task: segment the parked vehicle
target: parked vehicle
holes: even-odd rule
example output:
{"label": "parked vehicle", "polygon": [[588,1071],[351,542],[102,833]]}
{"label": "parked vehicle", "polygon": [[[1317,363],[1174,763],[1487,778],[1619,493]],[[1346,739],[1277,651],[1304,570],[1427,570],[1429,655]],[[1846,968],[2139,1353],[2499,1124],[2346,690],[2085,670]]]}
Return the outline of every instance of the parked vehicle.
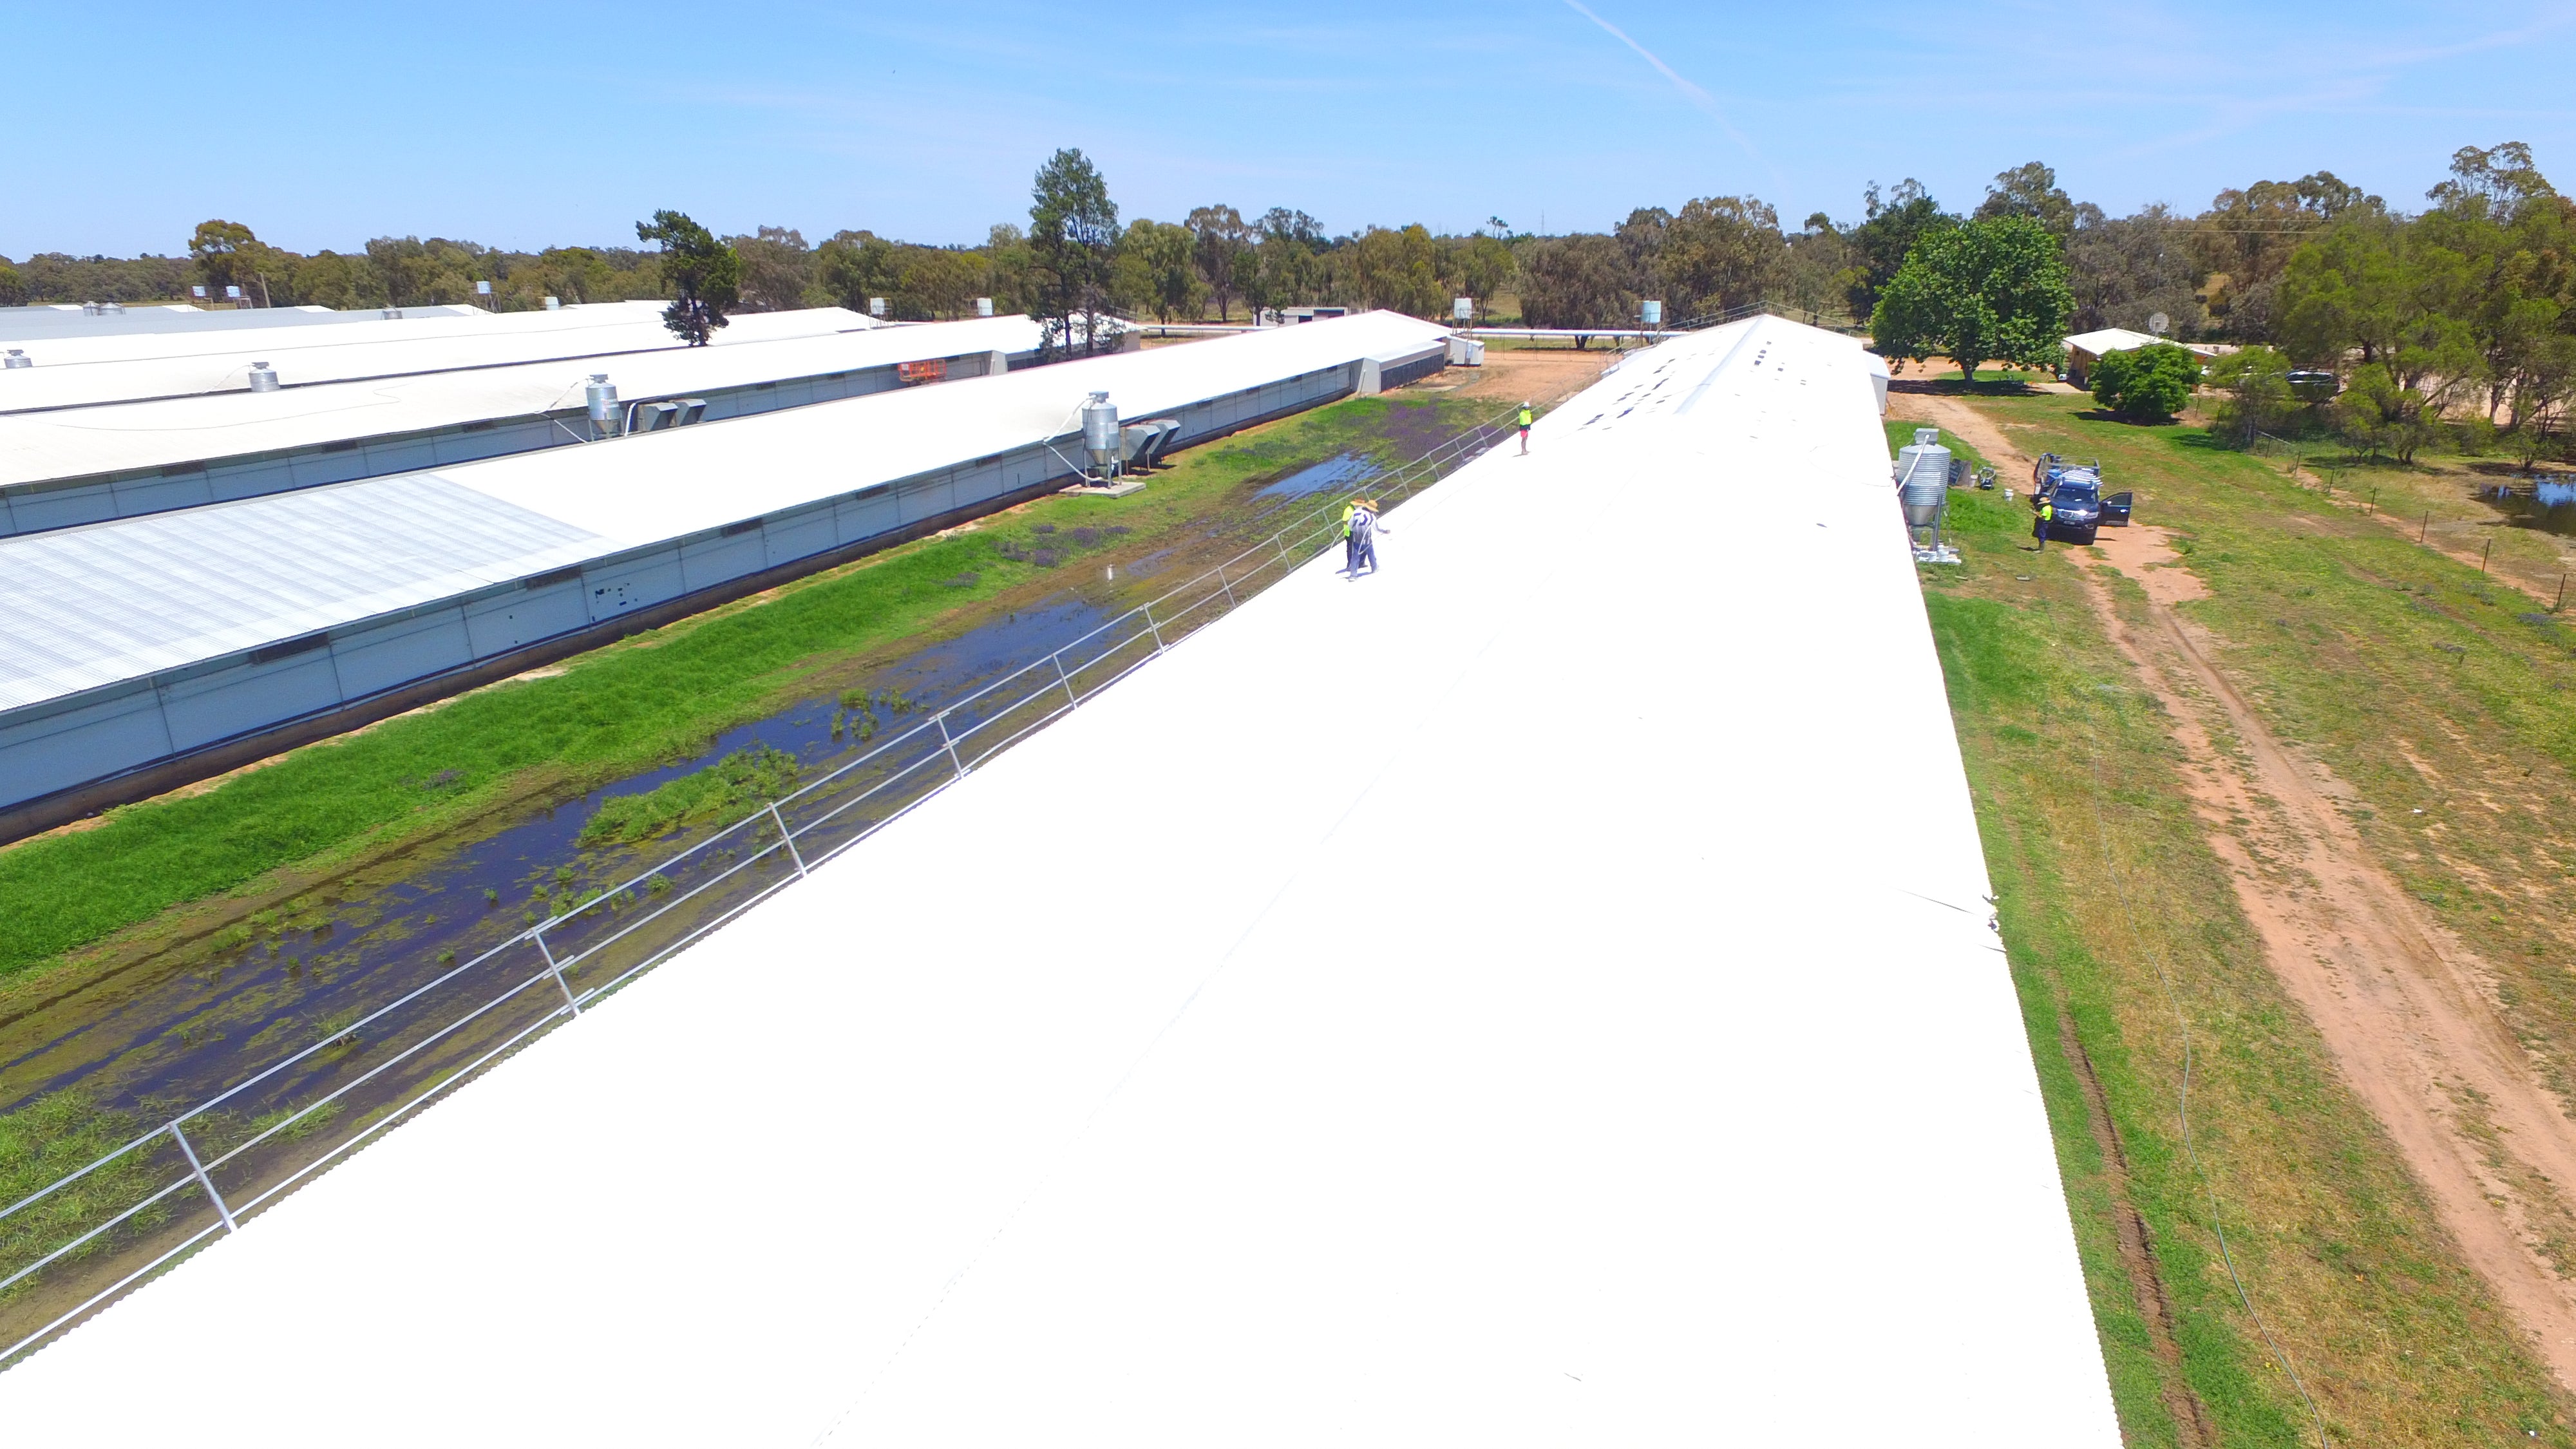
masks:
{"label": "parked vehicle", "polygon": [[2085,465],[2075,465],[2053,453],[2044,454],[2035,462],[2031,505],[2036,512],[2044,502],[2052,507],[2046,537],[2086,545],[2094,542],[2101,526],[2126,527],[2132,522],[2133,493],[2103,494],[2098,460]]}

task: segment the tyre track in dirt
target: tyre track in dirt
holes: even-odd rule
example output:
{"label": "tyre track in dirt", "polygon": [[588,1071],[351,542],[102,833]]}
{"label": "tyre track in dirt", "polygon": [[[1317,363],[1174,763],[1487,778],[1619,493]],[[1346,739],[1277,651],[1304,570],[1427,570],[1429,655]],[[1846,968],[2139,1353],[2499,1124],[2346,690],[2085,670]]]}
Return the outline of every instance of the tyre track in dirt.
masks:
{"label": "tyre track in dirt", "polygon": [[[2368,850],[2338,802],[2354,796],[2328,769],[2285,750],[2212,658],[2219,646],[2173,607],[2204,592],[2154,528],[2142,527],[2108,539],[2100,559],[2077,550],[2089,602],[2109,636],[2166,708],[2189,764],[2182,774],[2216,853],[2229,866],[2238,900],[2264,944],[2268,966],[2317,1027],[2346,1082],[2387,1131],[2466,1260],[2522,1323],[2561,1384],[2576,1390],[2576,1287],[2551,1264],[2545,1240],[2576,1221],[2576,1125],[2503,1022],[2493,977],[2470,950],[2431,920]],[[1953,398],[1910,397],[1905,400],[1999,464],[2029,465],[2003,431]],[[2120,617],[2105,576],[2117,570],[2141,582],[2151,628],[2143,639]],[[2213,720],[2240,746],[2232,754],[2215,743]]]}

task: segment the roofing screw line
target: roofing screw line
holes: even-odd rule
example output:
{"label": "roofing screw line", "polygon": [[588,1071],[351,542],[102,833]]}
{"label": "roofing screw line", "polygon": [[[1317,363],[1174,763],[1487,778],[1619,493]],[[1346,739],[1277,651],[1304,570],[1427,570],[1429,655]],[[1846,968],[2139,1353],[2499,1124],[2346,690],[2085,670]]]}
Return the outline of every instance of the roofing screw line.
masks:
{"label": "roofing screw line", "polygon": [[232,1213],[186,1139],[178,1123],[174,1121],[169,1129],[197,1181],[212,1203],[227,1232],[235,1232],[239,1229]]}
{"label": "roofing screw line", "polygon": [[575,1016],[581,1015],[581,1009],[544,937],[544,932],[540,929],[531,933],[531,937],[539,947],[571,1013]]}

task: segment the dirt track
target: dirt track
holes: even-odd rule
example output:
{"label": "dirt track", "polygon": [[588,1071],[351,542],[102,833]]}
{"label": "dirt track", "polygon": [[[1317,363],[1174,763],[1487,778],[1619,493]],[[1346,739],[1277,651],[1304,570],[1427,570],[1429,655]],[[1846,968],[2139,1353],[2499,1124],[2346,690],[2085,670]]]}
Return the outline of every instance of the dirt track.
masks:
{"label": "dirt track", "polygon": [[[2081,550],[2090,601],[2107,632],[2166,706],[2188,760],[2186,778],[2214,849],[2231,868],[2239,902],[2263,940],[2270,967],[2319,1028],[2346,1081],[2381,1121],[2470,1263],[2521,1320],[2562,1384],[2576,1390],[2576,1287],[2549,1261],[2548,1239],[2564,1239],[2576,1214],[2576,1126],[2499,1019],[2492,976],[2473,954],[2431,920],[2368,852],[2343,808],[2353,793],[2325,767],[2284,750],[2213,660],[2216,643],[2174,608],[2205,593],[2156,528],[2106,531],[2096,558]],[[2023,480],[2030,464],[2004,431],[1956,399],[1911,394],[1897,410],[1938,422]],[[2139,581],[2149,600],[2149,629],[2136,631],[2118,616],[2107,581],[2113,571]]]}

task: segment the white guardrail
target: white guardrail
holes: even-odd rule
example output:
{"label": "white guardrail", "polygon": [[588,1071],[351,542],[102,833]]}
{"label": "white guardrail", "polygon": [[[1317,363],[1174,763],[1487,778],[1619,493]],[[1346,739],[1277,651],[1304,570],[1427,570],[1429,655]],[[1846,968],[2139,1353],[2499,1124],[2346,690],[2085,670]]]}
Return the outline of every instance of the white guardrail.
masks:
{"label": "white guardrail", "polygon": [[[851,760],[612,888],[603,889],[142,1134],[0,1210],[0,1321],[45,1319],[0,1352],[2,1368],[264,1206],[422,1104],[556,1026],[837,855],[1238,604],[1255,586],[1275,582],[1332,543],[1346,487],[1256,544],[1054,651],[950,703]],[[1392,502],[1407,498],[1510,436],[1499,416],[1402,467],[1355,485]]]}

